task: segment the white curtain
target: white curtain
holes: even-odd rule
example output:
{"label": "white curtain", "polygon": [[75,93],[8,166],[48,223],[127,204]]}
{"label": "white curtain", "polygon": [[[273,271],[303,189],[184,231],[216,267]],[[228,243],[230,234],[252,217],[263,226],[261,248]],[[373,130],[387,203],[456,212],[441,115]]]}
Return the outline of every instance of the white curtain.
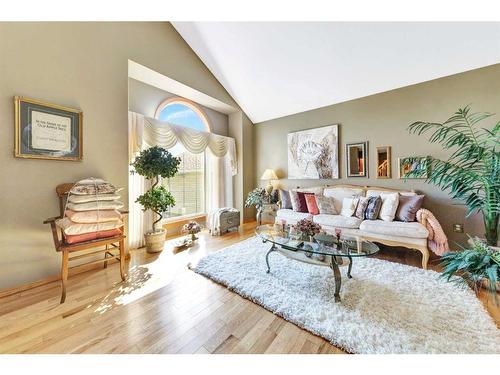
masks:
{"label": "white curtain", "polygon": [[[205,152],[206,158],[205,181],[206,213],[214,209],[233,205],[233,195],[232,178],[237,172],[237,159],[235,143],[234,139],[167,123],[130,111],[128,124],[129,136],[129,157],[131,163],[142,150],[155,145],[170,149],[182,146],[188,151],[195,154]],[[149,183],[143,177],[132,173],[129,178],[129,247],[134,248],[144,246],[143,234],[152,228],[153,216],[151,211],[143,212],[141,206],[134,201],[149,188]]]}
{"label": "white curtain", "polygon": [[206,212],[209,213],[215,209],[225,207],[233,207],[232,169],[230,160],[227,156],[222,158],[214,156],[208,148],[206,152],[206,168],[205,172],[206,180]]}
{"label": "white curtain", "polygon": [[155,145],[163,147],[167,149],[173,148],[177,143],[181,143],[186,150],[194,154],[202,153],[208,148],[214,156],[222,158],[227,155],[231,167],[232,175],[236,175],[237,171],[237,160],[235,142],[234,138],[226,137],[181,126],[172,124],[129,111],[129,122],[133,136],[130,137],[129,152],[130,157],[132,158],[145,147]]}

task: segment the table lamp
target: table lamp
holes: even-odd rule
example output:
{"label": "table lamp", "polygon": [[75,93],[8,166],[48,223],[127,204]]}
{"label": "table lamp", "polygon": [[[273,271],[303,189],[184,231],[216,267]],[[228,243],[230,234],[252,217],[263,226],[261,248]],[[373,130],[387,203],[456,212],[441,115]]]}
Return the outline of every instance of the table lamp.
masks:
{"label": "table lamp", "polygon": [[271,192],[272,194],[273,186],[271,182],[273,180],[278,180],[278,178],[276,174],[273,169],[266,169],[263,174],[261,178],[261,180],[268,180],[268,184],[265,189],[266,191],[270,196]]}

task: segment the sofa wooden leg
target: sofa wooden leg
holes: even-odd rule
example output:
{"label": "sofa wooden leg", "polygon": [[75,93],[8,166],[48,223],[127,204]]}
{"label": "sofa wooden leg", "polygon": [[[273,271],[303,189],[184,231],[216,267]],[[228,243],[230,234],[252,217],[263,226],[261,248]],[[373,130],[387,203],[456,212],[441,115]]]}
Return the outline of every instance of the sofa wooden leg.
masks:
{"label": "sofa wooden leg", "polygon": [[429,257],[430,256],[429,251],[427,248],[425,249],[421,249],[422,255],[422,268],[426,270],[427,270]]}

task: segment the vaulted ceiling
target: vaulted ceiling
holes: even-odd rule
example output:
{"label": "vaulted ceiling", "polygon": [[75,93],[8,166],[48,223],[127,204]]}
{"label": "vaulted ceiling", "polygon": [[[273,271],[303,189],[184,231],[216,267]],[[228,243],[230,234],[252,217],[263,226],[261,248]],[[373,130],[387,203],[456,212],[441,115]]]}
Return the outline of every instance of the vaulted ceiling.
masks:
{"label": "vaulted ceiling", "polygon": [[173,22],[174,26],[181,35],[236,101],[254,123],[260,122],[382,92],[493,64],[500,63],[500,23],[377,23],[299,22]]}

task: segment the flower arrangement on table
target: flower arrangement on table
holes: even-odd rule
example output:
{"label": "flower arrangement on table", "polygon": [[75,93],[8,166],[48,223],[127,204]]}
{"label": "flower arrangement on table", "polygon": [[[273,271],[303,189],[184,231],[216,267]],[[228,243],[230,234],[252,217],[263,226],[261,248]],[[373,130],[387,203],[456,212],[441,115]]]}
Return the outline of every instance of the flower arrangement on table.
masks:
{"label": "flower arrangement on table", "polygon": [[200,232],[202,228],[200,224],[199,225],[196,221],[192,221],[188,223],[183,225],[181,231],[183,233],[190,234],[193,241],[197,239],[196,234]]}
{"label": "flower arrangement on table", "polygon": [[293,227],[297,232],[301,233],[302,237],[304,240],[308,240],[313,236],[321,232],[322,227],[318,224],[306,219],[302,219],[297,222]]}

